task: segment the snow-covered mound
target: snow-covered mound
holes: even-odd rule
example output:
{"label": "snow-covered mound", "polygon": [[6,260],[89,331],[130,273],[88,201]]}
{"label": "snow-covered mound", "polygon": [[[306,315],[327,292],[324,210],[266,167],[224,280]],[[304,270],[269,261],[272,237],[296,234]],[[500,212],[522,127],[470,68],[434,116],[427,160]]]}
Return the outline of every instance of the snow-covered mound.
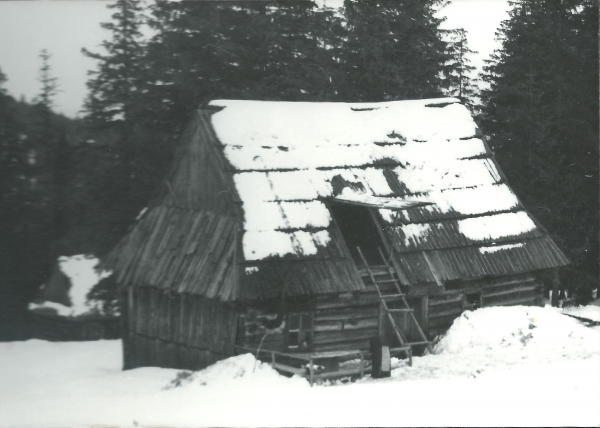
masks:
{"label": "snow-covered mound", "polygon": [[576,319],[563,315],[552,308],[515,306],[511,307],[492,307],[464,312],[453,324],[434,347],[434,354],[415,358],[412,367],[407,367],[403,361],[394,361],[392,377],[406,380],[417,380],[447,378],[478,378],[484,374],[495,370],[522,367],[526,370],[538,370],[534,368],[552,364],[563,364],[568,361],[597,359],[600,354],[600,331],[587,327]]}
{"label": "snow-covered mound", "polygon": [[98,313],[102,313],[102,306],[101,302],[88,298],[88,295],[93,288],[100,280],[110,276],[112,272],[97,272],[96,267],[99,263],[99,259],[90,255],[77,255],[73,256],[62,256],[58,258],[58,264],[61,271],[70,281],[71,285],[68,292],[68,295],[71,305],[69,306],[54,302],[46,301],[39,303],[30,303],[29,308],[31,310],[42,308],[49,308],[54,309],[60,316],[77,316],[92,312]]}
{"label": "snow-covered mound", "polygon": [[262,385],[268,384],[274,387],[279,387],[284,385],[301,384],[309,385],[304,378],[288,378],[281,375],[267,363],[262,362],[258,360],[252,354],[249,353],[235,356],[219,361],[203,370],[196,372],[181,372],[167,385],[166,389],[181,386],[191,385],[210,386],[217,385],[222,386],[233,382],[239,385],[241,383],[254,384],[258,381]]}
{"label": "snow-covered mound", "polygon": [[454,354],[469,352],[483,352],[490,351],[504,353],[526,352],[549,357],[558,353],[562,355],[569,354],[573,357],[586,358],[600,351],[600,337],[597,332],[583,325],[578,321],[549,309],[537,307],[515,306],[511,307],[493,307],[464,312],[453,324],[434,349],[435,354],[449,353]]}

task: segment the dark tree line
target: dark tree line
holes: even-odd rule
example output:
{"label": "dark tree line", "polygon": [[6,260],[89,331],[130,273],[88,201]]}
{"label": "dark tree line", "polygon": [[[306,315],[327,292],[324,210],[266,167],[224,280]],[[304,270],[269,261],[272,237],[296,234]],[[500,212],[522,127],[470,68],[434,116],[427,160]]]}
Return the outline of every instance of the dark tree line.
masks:
{"label": "dark tree line", "polygon": [[39,95],[32,104],[15,100],[7,94],[3,86],[7,77],[0,71],[0,338],[13,328],[3,328],[7,320],[19,318],[38,285],[46,280],[53,255],[59,255],[53,245],[67,230],[66,206],[67,188],[71,167],[68,161],[69,144],[74,125],[69,119],[52,113],[53,98],[57,90],[56,79],[52,77],[49,52],[42,50],[39,79],[41,88]]}
{"label": "dark tree line", "polygon": [[548,230],[572,261],[572,266],[562,270],[562,282],[573,292],[577,291],[581,298],[588,296],[598,283],[598,191],[599,129],[598,117],[598,5],[596,1],[580,0],[521,0],[511,2],[510,18],[503,22],[497,34],[502,43],[484,69],[483,78],[490,86],[481,93],[483,110],[479,119],[484,132],[489,136],[499,162],[516,192],[524,203]]}

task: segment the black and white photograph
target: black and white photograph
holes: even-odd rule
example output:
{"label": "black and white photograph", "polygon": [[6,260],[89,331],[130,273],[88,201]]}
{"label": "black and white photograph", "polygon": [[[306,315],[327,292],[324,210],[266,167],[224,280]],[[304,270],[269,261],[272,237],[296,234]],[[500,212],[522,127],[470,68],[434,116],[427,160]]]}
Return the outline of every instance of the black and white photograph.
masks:
{"label": "black and white photograph", "polygon": [[600,426],[599,171],[599,88],[598,1],[584,0],[0,0],[0,427],[37,427],[530,426],[535,427]]}

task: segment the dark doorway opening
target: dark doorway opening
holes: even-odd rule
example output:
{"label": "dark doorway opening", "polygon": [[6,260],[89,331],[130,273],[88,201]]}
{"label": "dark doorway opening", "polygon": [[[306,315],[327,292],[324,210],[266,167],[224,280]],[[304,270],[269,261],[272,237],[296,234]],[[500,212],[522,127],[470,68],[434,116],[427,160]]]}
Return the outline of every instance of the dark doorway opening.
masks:
{"label": "dark doorway opening", "polygon": [[385,252],[385,248],[380,234],[368,208],[346,204],[334,204],[331,204],[331,213],[339,227],[354,260],[358,267],[362,267],[363,264],[357,250],[359,246],[369,265],[379,265],[383,264],[378,248]]}

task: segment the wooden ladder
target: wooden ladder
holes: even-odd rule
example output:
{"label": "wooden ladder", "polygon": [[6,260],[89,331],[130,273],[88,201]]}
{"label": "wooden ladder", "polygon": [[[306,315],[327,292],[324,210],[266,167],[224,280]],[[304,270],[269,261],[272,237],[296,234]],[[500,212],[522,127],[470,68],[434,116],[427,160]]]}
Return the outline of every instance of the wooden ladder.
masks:
{"label": "wooden ladder", "polygon": [[[409,305],[404,294],[401,289],[395,269],[388,263],[380,249],[378,249],[383,262],[389,276],[389,278],[381,280],[376,279],[361,250],[360,247],[356,247],[372,283],[375,287],[381,301],[381,305],[389,320],[396,336],[400,343],[401,347],[392,349],[392,351],[403,351],[409,360],[409,365],[412,366],[412,350],[413,346],[426,345],[430,352],[432,352],[431,342],[427,338],[414,314],[414,310]],[[392,314],[397,312],[408,313],[412,319],[420,336],[421,340],[416,342],[409,342],[401,330],[396,323]],[[383,294],[380,285],[390,283],[394,285],[396,293],[392,294]],[[386,299],[391,298],[399,298],[403,308],[390,308]]]}

